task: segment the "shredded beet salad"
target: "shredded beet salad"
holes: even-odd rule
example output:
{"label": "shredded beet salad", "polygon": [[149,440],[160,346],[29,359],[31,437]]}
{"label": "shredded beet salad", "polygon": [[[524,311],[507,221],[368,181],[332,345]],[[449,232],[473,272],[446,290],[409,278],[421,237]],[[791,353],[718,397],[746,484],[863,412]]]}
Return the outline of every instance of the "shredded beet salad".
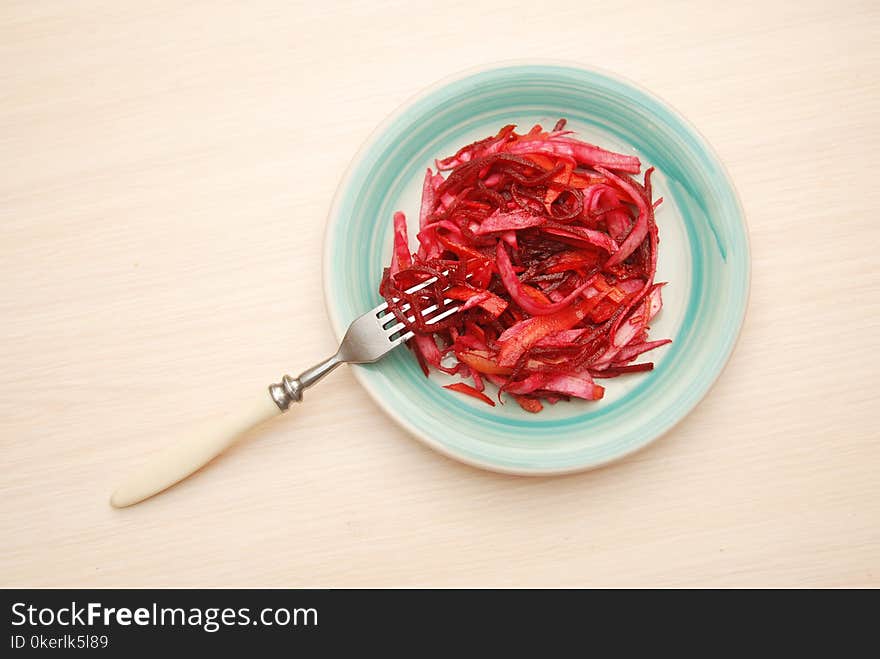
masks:
{"label": "shredded beet salad", "polygon": [[[561,118],[550,132],[537,125],[522,135],[508,124],[495,135],[469,144],[450,157],[435,161],[437,173],[426,171],[419,214],[418,252],[410,255],[405,214],[394,213],[394,242],[390,267],[385,269],[379,290],[393,314],[415,333],[408,343],[427,377],[431,368],[469,380],[447,385],[448,389],[475,397],[494,407],[495,401],[484,393],[486,380],[498,386],[498,401],[505,392],[529,413],[570,397],[592,400],[602,399],[605,389],[594,380],[653,369],[653,362],[631,363],[639,356],[671,340],[648,340],[649,324],[662,307],[661,283],[654,283],[659,235],[653,213],[663,199],[652,200],[651,167],[638,182],[641,164],[637,157],[615,153],[576,139]],[[424,309],[447,299],[461,302],[461,311],[434,324],[426,324],[419,314],[402,308]],[[405,291],[432,278],[437,281],[413,294]]]}

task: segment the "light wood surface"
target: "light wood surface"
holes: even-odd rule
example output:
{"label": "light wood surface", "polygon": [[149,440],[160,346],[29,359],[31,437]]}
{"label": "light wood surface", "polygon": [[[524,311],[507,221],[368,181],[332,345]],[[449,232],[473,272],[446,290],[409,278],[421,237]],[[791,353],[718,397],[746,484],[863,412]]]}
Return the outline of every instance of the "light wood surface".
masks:
{"label": "light wood surface", "polygon": [[[628,2],[400,2],[49,2],[5,0],[0,8],[0,586],[610,586],[877,586],[880,582],[880,437],[875,415],[880,348],[880,185],[880,4],[873,1]],[[485,473],[439,456],[393,425],[342,368],[288,416],[274,421],[191,479],[144,504],[120,511],[107,505],[116,480],[180,430],[251,397],[254,391],[329,354],[334,346],[322,301],[321,246],[328,205],[346,164],[377,123],[420,88],[460,69],[491,61],[535,57],[566,59],[613,70],[654,90],[700,127],[730,169],[748,216],[754,260],[750,310],[736,353],[717,385],[689,418],[649,449],[599,471],[558,478],[524,478]]]}

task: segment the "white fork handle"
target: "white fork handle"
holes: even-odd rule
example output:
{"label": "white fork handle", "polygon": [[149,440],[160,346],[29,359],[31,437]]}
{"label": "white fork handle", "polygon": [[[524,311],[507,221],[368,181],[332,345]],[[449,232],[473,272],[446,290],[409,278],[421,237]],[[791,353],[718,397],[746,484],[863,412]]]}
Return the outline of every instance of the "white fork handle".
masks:
{"label": "white fork handle", "polygon": [[252,404],[241,409],[212,420],[182,435],[173,443],[148,460],[141,468],[126,479],[111,496],[111,505],[120,508],[132,505],[152,496],[177,483],[202,467],[238,440],[246,431],[280,413],[278,405],[264,392]]}

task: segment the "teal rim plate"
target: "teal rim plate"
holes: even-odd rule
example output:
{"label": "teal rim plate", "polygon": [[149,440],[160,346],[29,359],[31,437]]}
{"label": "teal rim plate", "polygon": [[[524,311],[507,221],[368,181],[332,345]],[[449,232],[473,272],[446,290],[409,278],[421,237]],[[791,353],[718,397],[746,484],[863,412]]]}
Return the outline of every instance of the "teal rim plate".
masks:
{"label": "teal rim plate", "polygon": [[650,353],[656,370],[603,381],[607,392],[604,400],[560,402],[535,415],[523,411],[511,400],[494,408],[441,387],[452,380],[438,373],[426,379],[409,349],[400,348],[378,363],[353,367],[360,383],[389,416],[426,444],[465,463],[500,472],[533,475],[559,474],[596,467],[629,454],[662,435],[691,411],[716,380],[734,348],[747,306],[749,287],[749,247],[743,213],[734,188],[722,164],[702,136],[672,108],[641,88],[609,74],[566,65],[531,64],[499,66],[460,75],[427,89],[388,118],[356,156],[341,183],[330,212],[323,253],[325,298],[333,329],[339,339],[352,319],[381,302],[377,289],[384,267],[390,262],[393,212],[400,209],[408,215],[411,240],[415,240],[421,185],[426,167],[466,144],[496,132],[504,124],[515,123],[523,130],[538,122],[549,128],[562,116],[582,140],[641,157],[643,168],[655,166],[654,194],[665,198],[656,215],[660,236],[657,281],[669,281],[664,290],[664,308],[652,324],[651,338],[671,337],[674,342]]}

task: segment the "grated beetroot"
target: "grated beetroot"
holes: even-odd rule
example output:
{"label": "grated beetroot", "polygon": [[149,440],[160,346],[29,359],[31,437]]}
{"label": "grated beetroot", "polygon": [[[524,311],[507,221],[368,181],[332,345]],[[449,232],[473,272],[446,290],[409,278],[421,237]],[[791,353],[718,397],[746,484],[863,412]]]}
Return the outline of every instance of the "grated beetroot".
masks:
{"label": "grated beetroot", "polygon": [[[653,370],[653,362],[632,364],[633,359],[670,341],[648,339],[649,324],[662,307],[661,286],[654,282],[659,238],[653,212],[662,200],[652,200],[651,168],[640,182],[630,176],[642,170],[638,157],[614,153],[574,138],[562,118],[550,132],[537,125],[522,136],[509,124],[496,134],[463,147],[450,157],[435,161],[437,172],[426,170],[419,213],[418,251],[410,255],[405,215],[395,212],[392,258],[378,289],[394,315],[416,334],[409,344],[426,376],[432,368],[473,381],[450,384],[445,387],[495,406],[484,392],[484,379],[498,386],[498,400],[506,392],[526,411],[537,413],[543,409],[542,401],[552,404],[575,397],[587,400],[601,399],[605,390],[593,380]],[[462,302],[460,311],[436,324],[426,325],[418,314],[405,313],[404,304],[421,310],[448,298]],[[405,291],[432,278],[437,280],[415,293]]]}

